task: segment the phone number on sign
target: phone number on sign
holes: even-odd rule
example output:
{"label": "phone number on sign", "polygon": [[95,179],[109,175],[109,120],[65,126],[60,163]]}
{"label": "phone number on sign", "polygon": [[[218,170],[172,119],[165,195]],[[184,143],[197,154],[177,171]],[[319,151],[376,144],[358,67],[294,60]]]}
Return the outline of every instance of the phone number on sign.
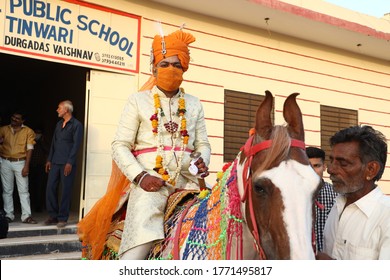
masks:
{"label": "phone number on sign", "polygon": [[237,267],[221,266],[217,266],[219,267],[213,267],[212,269],[213,271],[213,275],[231,275],[233,276],[238,275],[261,275],[265,276],[266,275],[270,275],[272,268],[273,267]]}

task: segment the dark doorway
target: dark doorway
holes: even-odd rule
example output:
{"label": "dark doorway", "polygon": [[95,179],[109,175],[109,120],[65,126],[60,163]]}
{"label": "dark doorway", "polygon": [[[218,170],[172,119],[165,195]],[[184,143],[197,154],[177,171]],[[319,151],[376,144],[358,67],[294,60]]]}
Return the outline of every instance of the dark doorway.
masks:
{"label": "dark doorway", "polygon": [[[60,101],[68,99],[74,103],[74,116],[85,125],[85,111],[86,79],[89,69],[81,67],[12,55],[6,54],[0,54],[0,63],[3,73],[0,77],[0,109],[1,125],[5,125],[9,124],[11,115],[16,111],[22,110],[26,115],[26,119],[25,124],[33,129],[40,128],[48,141],[50,142],[55,125],[59,119],[56,112],[57,106]],[[78,212],[79,208],[81,186],[82,154],[83,148],[82,146],[79,153],[78,172],[73,191],[72,202],[72,211]],[[16,187],[15,186],[16,199],[14,202],[15,210],[20,209]],[[30,192],[33,187],[34,186],[30,186]]]}

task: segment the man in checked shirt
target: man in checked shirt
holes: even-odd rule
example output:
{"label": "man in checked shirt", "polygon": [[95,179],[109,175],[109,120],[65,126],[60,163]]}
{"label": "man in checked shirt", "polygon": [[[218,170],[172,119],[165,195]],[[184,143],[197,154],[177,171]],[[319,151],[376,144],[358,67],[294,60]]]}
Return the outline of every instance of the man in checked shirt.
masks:
{"label": "man in checked shirt", "polygon": [[307,147],[306,152],[312,167],[322,180],[322,187],[321,187],[317,197],[317,202],[315,206],[316,216],[316,222],[314,226],[316,238],[317,250],[321,252],[323,249],[323,231],[327,217],[335,201],[337,194],[333,189],[331,184],[323,180],[323,174],[326,169],[325,158],[325,153],[322,149],[315,147]]}

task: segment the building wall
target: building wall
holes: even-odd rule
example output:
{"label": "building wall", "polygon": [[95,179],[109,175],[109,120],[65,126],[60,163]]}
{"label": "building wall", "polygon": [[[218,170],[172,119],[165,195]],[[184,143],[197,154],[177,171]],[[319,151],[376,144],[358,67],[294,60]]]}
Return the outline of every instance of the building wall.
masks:
{"label": "building wall", "polygon": [[88,123],[86,133],[87,142],[85,154],[85,174],[83,195],[81,198],[81,203],[87,212],[91,209],[98,199],[104,195],[107,189],[107,185],[110,178],[110,174],[112,165],[111,148],[111,143],[113,139],[119,122],[123,107],[129,95],[136,90],[136,80],[134,75],[129,75],[92,70],[90,76],[87,92],[88,92],[86,104],[86,122]]}
{"label": "building wall", "polygon": [[[197,96],[202,100],[204,106],[208,130],[213,153],[210,168],[213,173],[207,181],[214,185],[216,172],[220,170],[223,164],[223,127],[224,93],[225,89],[257,94],[264,94],[264,90],[270,90],[275,95],[275,124],[283,124],[282,108],[285,97],[294,92],[299,92],[298,102],[304,115],[304,121],[307,145],[320,146],[320,105],[324,105],[357,110],[360,124],[368,124],[381,131],[390,139],[390,86],[388,82],[390,77],[390,66],[388,62],[348,52],[274,33],[270,30],[261,30],[188,12],[146,1],[107,1],[90,1],[90,2],[142,16],[141,29],[141,47],[140,72],[138,77],[138,88],[147,80],[150,74],[149,61],[150,46],[154,35],[158,33],[155,21],[160,21],[166,35],[176,30],[182,23],[186,24],[185,30],[192,33],[197,39],[190,47],[192,61],[189,70],[184,76],[183,86],[187,92]],[[379,184],[385,193],[390,194],[390,165],[388,160],[385,172]]]}

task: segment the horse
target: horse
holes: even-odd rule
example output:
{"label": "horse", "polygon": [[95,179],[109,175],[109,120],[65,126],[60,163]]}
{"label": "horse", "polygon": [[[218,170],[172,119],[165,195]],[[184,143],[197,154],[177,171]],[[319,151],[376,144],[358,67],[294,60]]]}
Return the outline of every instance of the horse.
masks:
{"label": "horse", "polygon": [[287,124],[272,126],[271,113],[273,106],[273,94],[267,90],[265,98],[258,108],[253,132],[240,150],[233,162],[227,163],[217,175],[217,182],[211,190],[193,191],[178,191],[169,197],[165,220],[166,239],[156,243],[149,254],[148,259],[195,259],[199,260],[238,259],[315,259],[315,241],[313,228],[315,198],[319,189],[320,179],[311,166],[305,152],[304,129],[301,111],[295,99],[300,93],[292,93],[284,102],[283,115]]}

